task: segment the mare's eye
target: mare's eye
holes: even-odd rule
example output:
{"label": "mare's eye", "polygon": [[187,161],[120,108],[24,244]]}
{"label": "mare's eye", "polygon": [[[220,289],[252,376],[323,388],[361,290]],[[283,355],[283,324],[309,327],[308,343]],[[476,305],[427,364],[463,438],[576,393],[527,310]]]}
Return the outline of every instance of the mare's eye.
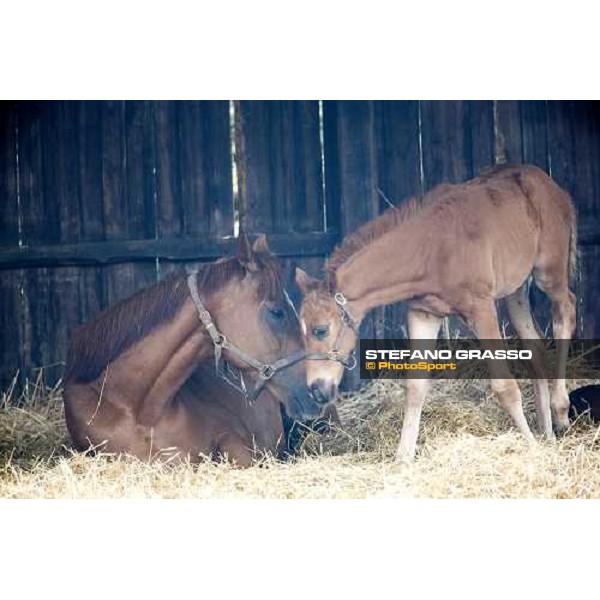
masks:
{"label": "mare's eye", "polygon": [[277,320],[281,320],[284,318],[285,314],[282,308],[272,308],[268,310],[270,311],[269,312],[272,317]]}
{"label": "mare's eye", "polygon": [[329,333],[329,325],[320,325],[313,328],[312,333],[313,337],[314,337],[319,340],[322,340],[328,337]]}

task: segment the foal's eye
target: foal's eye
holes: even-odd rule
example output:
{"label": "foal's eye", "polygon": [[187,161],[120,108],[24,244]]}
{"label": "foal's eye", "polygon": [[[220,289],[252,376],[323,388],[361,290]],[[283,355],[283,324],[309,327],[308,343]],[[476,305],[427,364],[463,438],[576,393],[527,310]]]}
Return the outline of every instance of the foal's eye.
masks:
{"label": "foal's eye", "polygon": [[281,320],[284,318],[285,314],[282,308],[273,308],[268,310],[270,311],[269,312],[272,317],[277,320]]}
{"label": "foal's eye", "polygon": [[314,337],[319,340],[322,340],[328,337],[329,333],[329,325],[320,325],[313,328],[312,333],[313,337]]}

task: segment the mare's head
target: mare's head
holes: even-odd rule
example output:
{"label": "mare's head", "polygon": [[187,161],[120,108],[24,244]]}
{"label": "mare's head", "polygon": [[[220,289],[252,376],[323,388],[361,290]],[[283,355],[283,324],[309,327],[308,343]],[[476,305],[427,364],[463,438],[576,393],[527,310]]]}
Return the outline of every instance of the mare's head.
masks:
{"label": "mare's head", "polygon": [[[285,291],[284,280],[280,264],[269,250],[265,236],[259,236],[251,247],[245,235],[240,238],[238,253],[234,259],[225,259],[221,264],[228,275],[211,296],[207,306],[221,333],[248,356],[265,363],[271,364],[301,352],[303,347],[298,316]],[[286,408],[289,415],[296,419],[314,418],[321,415],[323,406],[315,400],[306,385],[306,362],[301,360],[277,372],[267,383],[269,390]],[[225,350],[223,355],[229,362],[243,371],[248,389],[255,385],[257,372],[237,356]],[[206,278],[203,286],[203,274],[201,270],[198,281],[201,295],[205,286],[210,287],[210,282]],[[211,278],[210,271],[205,276]]]}
{"label": "mare's head", "polygon": [[[352,325],[343,319],[343,309],[337,301],[335,295],[324,281],[311,277],[299,267],[296,271],[296,282],[303,296],[300,312],[300,319],[304,346],[307,354],[329,354],[334,353],[345,359],[351,356],[357,342],[356,324]],[[336,399],[338,388],[344,373],[344,366],[340,360],[323,359],[306,360],[307,385],[319,403],[326,405]]]}

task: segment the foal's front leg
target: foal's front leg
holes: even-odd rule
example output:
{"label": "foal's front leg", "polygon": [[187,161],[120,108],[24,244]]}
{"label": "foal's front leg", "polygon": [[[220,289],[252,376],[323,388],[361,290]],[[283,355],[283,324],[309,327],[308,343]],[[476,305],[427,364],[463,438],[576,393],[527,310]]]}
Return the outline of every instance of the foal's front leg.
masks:
{"label": "foal's front leg", "polygon": [[[416,446],[419,430],[422,409],[429,386],[429,375],[421,379],[407,378],[407,396],[400,443],[397,453],[397,461],[402,462],[410,461],[415,457]],[[430,348],[434,350],[442,318],[416,310],[409,310],[408,315],[408,322],[409,336],[412,342],[416,340],[431,340],[430,344],[419,344],[420,349]],[[415,347],[415,343],[410,345]]]}

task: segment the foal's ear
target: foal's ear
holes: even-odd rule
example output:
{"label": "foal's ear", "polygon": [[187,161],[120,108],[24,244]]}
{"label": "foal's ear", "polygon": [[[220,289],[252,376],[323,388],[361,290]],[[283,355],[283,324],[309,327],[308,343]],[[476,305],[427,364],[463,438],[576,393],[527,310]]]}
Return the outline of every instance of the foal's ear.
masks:
{"label": "foal's ear", "polygon": [[299,267],[296,267],[295,274],[295,280],[301,292],[304,296],[317,288],[319,284],[319,279],[312,277]]}
{"label": "foal's ear", "polygon": [[256,239],[252,247],[252,252],[255,254],[270,254],[271,252],[267,242],[266,234],[260,234]]}

